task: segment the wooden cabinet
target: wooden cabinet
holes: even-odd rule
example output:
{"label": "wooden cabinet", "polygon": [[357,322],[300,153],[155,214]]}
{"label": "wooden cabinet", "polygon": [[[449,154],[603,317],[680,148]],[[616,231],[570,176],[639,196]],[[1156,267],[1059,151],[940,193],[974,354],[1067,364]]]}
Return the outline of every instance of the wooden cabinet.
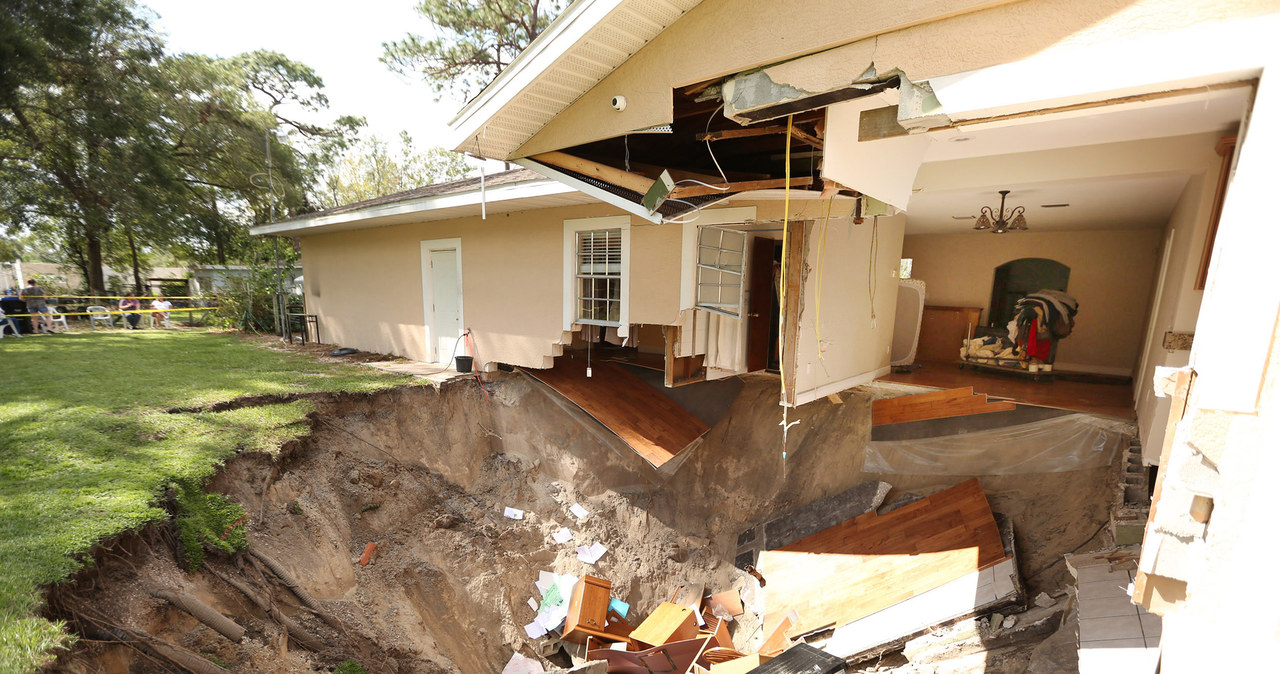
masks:
{"label": "wooden cabinet", "polygon": [[979,327],[982,311],[981,307],[935,306],[926,304],[923,311],[916,360],[950,362],[959,360],[962,342]]}
{"label": "wooden cabinet", "polygon": [[589,636],[610,641],[630,641],[631,626],[617,614],[609,612],[611,581],[587,575],[583,577],[575,587],[570,599],[568,613],[563,632],[563,640],[579,643],[584,643]]}

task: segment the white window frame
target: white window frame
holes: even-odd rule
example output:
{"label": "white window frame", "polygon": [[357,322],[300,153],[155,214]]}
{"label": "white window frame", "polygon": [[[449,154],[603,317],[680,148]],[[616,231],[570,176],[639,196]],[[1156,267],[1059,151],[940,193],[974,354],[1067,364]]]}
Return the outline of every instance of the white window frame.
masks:
{"label": "white window frame", "polygon": [[680,306],[682,310],[695,308],[697,273],[698,230],[705,226],[749,223],[756,220],[756,206],[704,209],[699,213],[696,220],[683,224],[681,248],[681,263]]}
{"label": "white window frame", "polygon": [[620,229],[622,250],[619,319],[616,329],[620,337],[626,337],[629,332],[630,225],[631,216],[608,216],[593,218],[572,219],[564,221],[563,298],[563,330],[572,331],[580,325],[601,325],[599,321],[584,322],[578,319],[578,273],[578,232]]}
{"label": "white window frame", "polygon": [[[730,228],[707,225],[698,229],[698,252],[695,262],[695,296],[696,308],[734,318],[741,318],[745,296],[745,279],[747,252],[747,243],[750,237],[747,232]],[[703,289],[715,288],[716,302],[703,301]],[[725,235],[735,236],[741,239],[739,247],[726,247]],[[732,292],[726,297],[724,289],[737,287],[736,294]],[[738,260],[736,265],[732,264],[734,256]]]}

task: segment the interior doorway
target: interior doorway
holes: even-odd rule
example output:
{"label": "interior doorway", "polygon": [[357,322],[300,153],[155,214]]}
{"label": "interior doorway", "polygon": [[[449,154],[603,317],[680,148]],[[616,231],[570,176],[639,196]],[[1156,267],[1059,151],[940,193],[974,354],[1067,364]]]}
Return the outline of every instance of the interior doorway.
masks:
{"label": "interior doorway", "polygon": [[453,350],[464,330],[462,289],[461,244],[459,238],[458,239],[426,240],[421,242],[424,308],[426,335],[426,352],[428,360],[438,363],[450,363],[454,355]]}
{"label": "interior doorway", "polygon": [[992,327],[1003,327],[1013,318],[1017,301],[1034,292],[1051,289],[1066,292],[1070,273],[1070,267],[1051,259],[1043,258],[1022,258],[1007,262],[995,268],[988,320],[988,325]]}

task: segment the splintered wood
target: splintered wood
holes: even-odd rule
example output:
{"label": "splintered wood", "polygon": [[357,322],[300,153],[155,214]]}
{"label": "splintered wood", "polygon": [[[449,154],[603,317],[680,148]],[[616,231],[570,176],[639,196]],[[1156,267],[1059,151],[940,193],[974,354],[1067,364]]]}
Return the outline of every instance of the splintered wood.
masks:
{"label": "splintered wood", "polygon": [[985,394],[974,394],[972,387],[936,391],[908,396],[875,400],[872,405],[872,425],[880,425],[1006,411],[1012,411],[1017,408],[1014,403],[1005,401],[989,402]]}
{"label": "splintered wood", "polygon": [[592,363],[593,377],[587,378],[585,358],[559,357],[552,369],[521,369],[526,373],[557,391],[605,426],[656,467],[668,461],[708,431],[710,427],[619,365],[608,362]]}
{"label": "splintered wood", "polygon": [[978,481],[974,479],[881,516],[871,512],[774,550],[761,552],[757,567],[768,580],[767,597],[769,613],[794,610],[799,620],[786,632],[796,636],[830,626],[838,626],[857,620],[965,575],[997,564],[1007,557],[989,505]]}

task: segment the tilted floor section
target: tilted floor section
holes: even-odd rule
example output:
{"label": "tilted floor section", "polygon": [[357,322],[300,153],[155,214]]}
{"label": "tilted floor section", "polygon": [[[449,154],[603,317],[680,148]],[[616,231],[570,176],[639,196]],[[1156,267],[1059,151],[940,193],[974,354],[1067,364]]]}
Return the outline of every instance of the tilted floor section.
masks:
{"label": "tilted floor section", "polygon": [[619,365],[605,361],[592,362],[592,377],[586,377],[586,359],[575,354],[558,357],[552,369],[521,369],[527,374],[547,385],[574,403],[620,438],[656,467],[667,462],[709,430],[707,425]]}

